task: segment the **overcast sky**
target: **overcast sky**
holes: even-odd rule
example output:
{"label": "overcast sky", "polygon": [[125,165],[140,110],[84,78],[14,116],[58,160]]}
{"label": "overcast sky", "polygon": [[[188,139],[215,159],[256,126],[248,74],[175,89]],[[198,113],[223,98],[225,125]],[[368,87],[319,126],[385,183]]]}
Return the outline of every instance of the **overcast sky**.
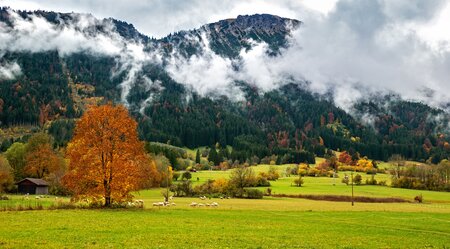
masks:
{"label": "overcast sky", "polygon": [[134,1],[126,0],[23,0],[0,0],[1,6],[9,6],[15,9],[38,10],[51,10],[63,12],[74,12],[91,13],[98,17],[111,17],[129,22],[133,24],[142,32],[148,35],[160,37],[166,35],[171,32],[183,29],[190,29],[195,28],[207,23],[244,14],[265,13],[275,14],[286,17],[302,19],[302,12],[309,10],[315,11],[326,14],[334,7],[337,0],[299,0],[295,1],[287,0],[266,1],[262,0],[248,0],[250,1],[234,0],[209,1],[201,0],[136,0]]}
{"label": "overcast sky", "polygon": [[[244,54],[246,79],[252,80],[263,88],[272,89],[272,83],[279,75],[288,74],[311,81],[313,90],[320,92],[334,89],[338,104],[344,107],[356,98],[364,96],[367,89],[372,88],[372,92],[384,90],[394,91],[409,99],[414,99],[437,105],[449,102],[450,92],[450,1],[446,0],[255,0],[142,0],[136,1],[122,0],[0,0],[0,5],[20,9],[91,13],[98,18],[111,17],[132,23],[138,30],[147,35],[155,37],[162,37],[174,31],[196,28],[204,24],[244,14],[267,13],[300,20],[305,23],[300,30],[293,35],[293,45],[285,55],[277,59],[266,58],[261,50],[255,50],[248,54]],[[218,57],[211,56],[208,60],[199,59],[198,64],[188,63],[174,69],[174,76],[182,75],[183,69],[187,72],[197,71],[210,74],[195,78],[177,77],[198,86],[199,79],[217,79],[217,83],[211,80],[204,83],[215,90],[221,72],[225,71],[229,63]],[[224,74],[223,83],[228,80],[229,75]],[[9,64],[9,71],[15,68],[15,64]],[[205,66],[209,66],[211,70],[205,70]]]}

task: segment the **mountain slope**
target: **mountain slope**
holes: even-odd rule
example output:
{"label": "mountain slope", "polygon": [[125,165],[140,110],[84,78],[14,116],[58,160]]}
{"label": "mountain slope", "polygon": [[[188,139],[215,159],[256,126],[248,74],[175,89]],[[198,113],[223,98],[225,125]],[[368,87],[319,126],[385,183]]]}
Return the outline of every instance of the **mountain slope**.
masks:
{"label": "mountain slope", "polygon": [[[2,8],[0,12],[1,27],[4,32],[20,42],[19,35],[27,34],[23,24],[40,23],[34,29],[42,27],[42,22],[49,23],[40,35],[49,38],[39,47],[20,43],[16,45],[12,43],[2,47],[1,67],[15,62],[20,68],[21,73],[11,77],[0,78],[0,120],[2,128],[25,124],[47,128],[55,137],[58,145],[64,145],[70,137],[73,124],[71,120],[80,116],[87,105],[109,101],[124,102],[139,122],[139,132],[142,139],[189,147],[208,146],[218,143],[222,145],[233,145],[232,159],[244,161],[255,156],[261,158],[274,154],[282,156],[285,162],[296,162],[312,153],[322,155],[326,152],[325,147],[343,150],[353,149],[374,159],[387,160],[392,154],[401,154],[411,159],[424,160],[431,158],[436,161],[448,157],[450,149],[447,136],[448,114],[423,104],[404,101],[393,95],[381,100],[374,99],[356,104],[352,115],[337,107],[329,96],[322,96],[309,92],[307,82],[286,81],[279,89],[263,92],[244,81],[232,82],[243,93],[243,100],[233,101],[219,93],[212,98],[196,92],[181,82],[177,82],[167,70],[167,64],[175,60],[190,60],[208,53],[230,62],[239,70],[239,61],[242,51],[247,51],[262,43],[268,44],[266,52],[269,56],[278,56],[288,44],[292,29],[301,28],[300,21],[268,15],[241,16],[205,25],[195,30],[178,32],[161,39],[153,39],[140,33],[130,24],[112,19],[98,20],[89,15],[65,14],[50,12],[16,12]],[[62,40],[66,31],[70,40]],[[72,43],[75,36],[80,42]]]}

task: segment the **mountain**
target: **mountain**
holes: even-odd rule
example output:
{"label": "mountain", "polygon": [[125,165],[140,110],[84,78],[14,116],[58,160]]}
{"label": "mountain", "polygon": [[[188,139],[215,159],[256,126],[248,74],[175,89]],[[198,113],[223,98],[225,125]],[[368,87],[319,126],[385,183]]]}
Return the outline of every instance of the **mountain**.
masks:
{"label": "mountain", "polygon": [[218,55],[234,58],[238,57],[242,49],[251,49],[253,42],[264,42],[268,44],[270,48],[270,52],[274,54],[278,53],[281,48],[287,47],[288,43],[287,38],[292,30],[297,28],[301,25],[301,21],[265,14],[260,15],[254,15],[250,16],[246,15],[224,20],[218,22],[205,25],[197,29],[189,31],[181,31],[163,38],[158,41],[171,48],[173,46],[183,49],[185,56],[190,56],[198,52],[200,45],[194,41],[203,39],[201,34],[206,34],[209,41],[210,48]]}
{"label": "mountain", "polygon": [[[175,79],[173,71],[168,70],[170,63],[182,61],[190,64],[195,58],[212,57],[233,65],[232,74],[240,71],[242,54],[262,44],[266,44],[265,53],[269,56],[277,57],[289,46],[291,32],[302,27],[302,22],[267,14],[246,16],[240,16],[205,25],[197,29],[178,32],[158,40],[140,33],[131,24],[110,18],[99,20],[88,14],[60,13],[40,11],[30,12],[14,11],[4,7],[0,11],[0,28],[7,41],[1,47],[0,72],[0,119],[2,150],[6,149],[12,142],[26,139],[28,133],[44,128],[55,137],[55,146],[64,146],[70,138],[74,127],[74,120],[80,116],[89,104],[109,102],[125,103],[139,124],[139,133],[142,139],[189,147],[210,146],[217,143],[234,146],[230,158],[242,161],[276,155],[285,162],[314,161],[314,154],[322,156],[330,149],[356,151],[373,159],[386,160],[394,154],[400,154],[410,159],[436,162],[448,157],[450,153],[448,134],[449,115],[445,111],[433,108],[423,103],[405,101],[396,95],[376,96],[355,104],[352,110],[345,111],[334,104],[333,96],[316,94],[309,91],[308,82],[286,79],[278,89],[263,91],[243,80],[236,80],[231,84],[244,96],[239,100],[233,100],[220,92],[203,94],[195,90],[196,85],[188,85]],[[17,127],[31,127],[26,130]]]}

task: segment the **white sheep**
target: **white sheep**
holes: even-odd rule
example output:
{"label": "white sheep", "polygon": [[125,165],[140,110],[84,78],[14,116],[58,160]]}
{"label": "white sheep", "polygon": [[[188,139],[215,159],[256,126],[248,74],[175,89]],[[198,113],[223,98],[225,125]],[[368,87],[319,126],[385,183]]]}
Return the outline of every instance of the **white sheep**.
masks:
{"label": "white sheep", "polygon": [[152,206],[165,206],[164,203],[165,202],[157,202],[152,204],[154,205]]}
{"label": "white sheep", "polygon": [[176,203],[172,202],[171,205],[172,206],[176,206]]}
{"label": "white sheep", "polygon": [[220,205],[216,202],[214,202],[209,205],[212,207],[217,207]]}
{"label": "white sheep", "polygon": [[189,205],[192,207],[195,207],[199,205],[197,204],[199,203],[193,202]]}
{"label": "white sheep", "polygon": [[198,207],[204,207],[206,205],[202,203],[200,203],[199,202]]}
{"label": "white sheep", "polygon": [[129,202],[128,201],[128,206],[133,207],[137,207],[142,208],[144,204],[143,200],[135,200],[135,201],[131,203]]}

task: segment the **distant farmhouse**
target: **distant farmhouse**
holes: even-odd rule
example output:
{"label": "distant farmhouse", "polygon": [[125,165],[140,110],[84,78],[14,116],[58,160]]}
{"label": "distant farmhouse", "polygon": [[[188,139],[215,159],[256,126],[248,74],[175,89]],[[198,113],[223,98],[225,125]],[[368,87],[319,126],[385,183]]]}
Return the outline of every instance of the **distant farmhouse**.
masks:
{"label": "distant farmhouse", "polygon": [[48,194],[48,187],[49,185],[45,180],[33,178],[26,178],[16,183],[18,186],[18,192],[24,194],[29,194],[44,195]]}

